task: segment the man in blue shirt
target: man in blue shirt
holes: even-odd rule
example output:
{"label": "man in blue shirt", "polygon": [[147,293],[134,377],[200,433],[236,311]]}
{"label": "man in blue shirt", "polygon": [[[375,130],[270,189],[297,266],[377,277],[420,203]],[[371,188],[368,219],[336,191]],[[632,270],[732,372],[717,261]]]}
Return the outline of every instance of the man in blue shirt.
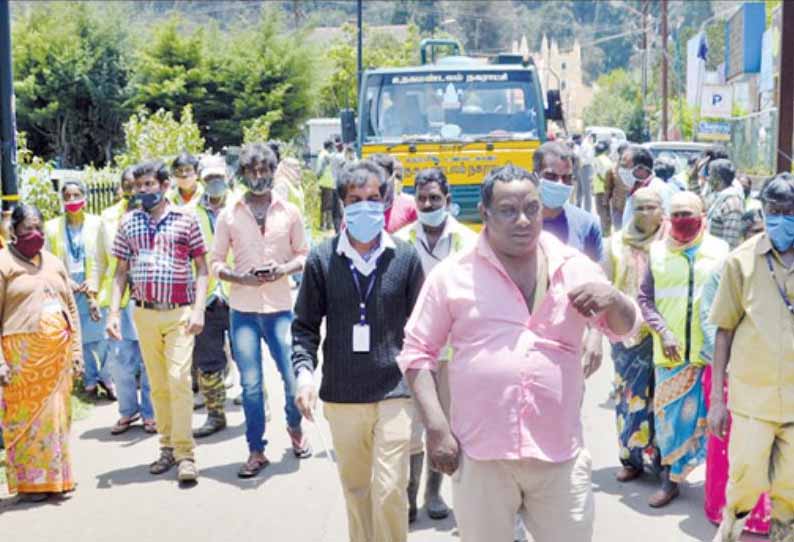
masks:
{"label": "man in blue shirt", "polygon": [[573,190],[573,154],[568,148],[558,142],[547,142],[534,152],[534,170],[540,179],[541,198],[543,203],[543,229],[553,234],[564,243],[579,250],[598,263],[603,258],[602,234],[598,220],[594,215],[571,204],[569,200]]}

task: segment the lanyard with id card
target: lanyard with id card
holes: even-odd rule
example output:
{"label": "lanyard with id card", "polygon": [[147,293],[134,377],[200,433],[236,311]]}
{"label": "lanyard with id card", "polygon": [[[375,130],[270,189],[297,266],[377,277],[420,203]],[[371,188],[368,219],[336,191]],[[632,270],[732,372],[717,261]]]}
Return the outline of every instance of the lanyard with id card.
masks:
{"label": "lanyard with id card", "polygon": [[370,351],[370,340],[371,336],[370,327],[367,322],[366,313],[366,304],[373,290],[376,280],[377,270],[375,270],[369,280],[366,291],[362,289],[358,273],[355,268],[352,262],[350,262],[350,268],[354,283],[359,296],[359,312],[360,318],[358,323],[353,326],[353,353],[366,353]]}

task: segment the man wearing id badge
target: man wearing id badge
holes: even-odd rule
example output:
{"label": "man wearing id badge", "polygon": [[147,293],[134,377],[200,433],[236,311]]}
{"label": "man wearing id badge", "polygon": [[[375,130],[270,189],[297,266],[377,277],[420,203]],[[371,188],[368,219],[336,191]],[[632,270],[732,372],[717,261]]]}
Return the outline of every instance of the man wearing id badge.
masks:
{"label": "man wearing id badge", "polygon": [[[337,236],[322,243],[310,252],[295,307],[295,319],[292,325],[293,345],[292,359],[297,377],[297,404],[304,416],[312,421],[318,396],[312,374],[318,365],[318,348],[322,340],[323,376],[318,395],[324,402],[324,414],[330,425],[347,511],[350,542],[406,542],[408,530],[408,502],[406,493],[413,403],[395,359],[402,347],[404,326],[413,308],[423,281],[421,262],[414,248],[402,240],[394,239],[385,231],[383,200],[390,182],[382,168],[367,159],[344,168],[336,187],[344,206],[346,228]],[[326,334],[323,340],[320,331],[325,319]]]}
{"label": "man wearing id badge", "polygon": [[124,215],[117,231],[112,253],[118,260],[112,288],[111,304],[107,322],[107,333],[112,339],[121,340],[120,308],[124,289],[130,278],[135,309],[133,316],[150,385],[161,449],[160,457],[149,466],[150,474],[163,474],[177,464],[179,482],[194,482],[198,479],[191,425],[193,406],[191,367],[195,336],[203,330],[208,281],[208,270],[205,256],[207,252],[200,227],[194,213],[173,206],[164,198],[169,186],[169,169],[161,162],[143,162],[133,169],[134,203],[138,208]]}
{"label": "man wearing id badge", "polygon": [[[708,413],[709,432],[716,438],[726,439],[730,423],[728,450],[729,475],[722,523],[714,542],[738,542],[760,495],[768,491],[772,506],[769,536],[770,542],[789,542],[794,539],[794,389],[794,175],[782,173],[766,182],[761,191],[765,218],[766,232],[750,238],[729,254],[722,272],[722,277],[711,311],[710,322],[718,327],[714,351],[710,409]],[[726,377],[728,381],[727,405],[724,389]]]}
{"label": "man wearing id badge", "polygon": [[[474,246],[440,263],[428,277],[405,329],[405,344],[398,361],[413,392],[426,428],[429,459],[433,467],[452,476],[455,513],[462,542],[512,542],[517,511],[536,542],[587,541],[592,540],[594,507],[591,478],[591,460],[583,442],[580,412],[584,388],[584,369],[579,362],[585,326],[591,325],[615,339],[634,333],[642,321],[637,304],[611,286],[597,264],[543,230],[543,207],[539,177],[521,168],[511,165],[492,170],[482,182],[480,212],[484,227]],[[449,363],[450,419],[443,412],[434,376],[439,366],[439,354],[450,344],[454,355]]]}

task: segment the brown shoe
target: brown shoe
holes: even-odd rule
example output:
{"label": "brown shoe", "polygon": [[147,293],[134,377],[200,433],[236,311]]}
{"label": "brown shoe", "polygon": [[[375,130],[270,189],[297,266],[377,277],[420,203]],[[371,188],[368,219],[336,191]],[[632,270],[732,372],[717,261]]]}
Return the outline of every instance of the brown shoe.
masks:
{"label": "brown shoe", "polygon": [[156,461],[150,464],[149,470],[151,474],[156,475],[163,474],[172,468],[176,463],[173,453],[173,448],[162,448],[160,456]]}
{"label": "brown shoe", "polygon": [[638,469],[628,466],[624,466],[617,472],[616,477],[617,481],[622,483],[629,482],[638,478],[642,475],[642,470]]}
{"label": "brown shoe", "polygon": [[668,485],[666,484],[651,496],[648,501],[649,506],[653,508],[661,508],[666,506],[680,495],[678,484],[671,483]]}

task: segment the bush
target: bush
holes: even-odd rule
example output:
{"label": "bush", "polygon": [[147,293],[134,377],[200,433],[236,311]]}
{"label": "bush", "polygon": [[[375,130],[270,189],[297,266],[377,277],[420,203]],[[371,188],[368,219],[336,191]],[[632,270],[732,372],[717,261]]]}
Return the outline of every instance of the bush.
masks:
{"label": "bush", "polygon": [[122,169],[146,159],[168,159],[174,157],[183,151],[187,151],[194,154],[203,153],[205,142],[193,118],[192,109],[189,105],[184,107],[179,120],[175,119],[172,112],[161,109],[151,115],[144,110],[140,110],[130,118],[124,126],[126,149],[124,153],[116,157],[116,163]]}
{"label": "bush", "polygon": [[52,167],[38,158],[33,158],[30,164],[19,169],[18,173],[19,185],[19,194],[22,202],[36,206],[41,212],[45,221],[58,216],[61,212],[61,203],[57,193],[53,188],[51,180]]}

